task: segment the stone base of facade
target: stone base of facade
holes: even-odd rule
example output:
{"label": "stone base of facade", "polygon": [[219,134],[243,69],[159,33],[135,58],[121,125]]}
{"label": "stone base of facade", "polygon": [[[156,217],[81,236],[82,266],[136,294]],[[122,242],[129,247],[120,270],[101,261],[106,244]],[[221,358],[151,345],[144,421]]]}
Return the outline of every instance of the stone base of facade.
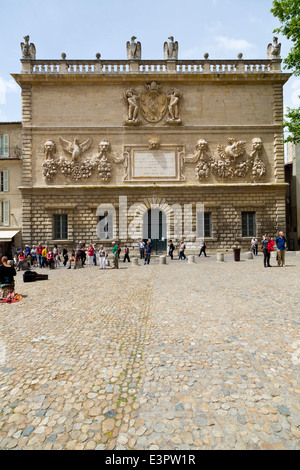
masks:
{"label": "stone base of facade", "polygon": [[[172,239],[174,243],[184,240],[188,251],[198,250],[200,242],[204,237],[209,251],[230,250],[237,245],[243,250],[249,251],[252,234],[243,234],[242,213],[255,213],[255,235],[258,239],[266,232],[274,236],[281,230],[285,231],[285,194],[286,186],[282,184],[264,184],[262,185],[225,185],[197,187],[193,186],[160,187],[156,186],[138,187],[87,187],[22,189],[23,221],[23,244],[31,244],[46,243],[50,246],[54,244],[74,246],[79,242],[87,244],[94,243],[110,247],[113,239],[136,249],[139,240],[146,237],[143,231],[144,215],[151,209],[158,209],[165,215],[165,226],[164,239],[168,240]],[[54,217],[61,214],[67,214],[68,226],[66,239],[54,238]],[[209,214],[210,226],[205,236],[199,232],[198,213],[202,211]],[[106,237],[99,235],[99,217],[106,216],[110,214],[111,231]]]}

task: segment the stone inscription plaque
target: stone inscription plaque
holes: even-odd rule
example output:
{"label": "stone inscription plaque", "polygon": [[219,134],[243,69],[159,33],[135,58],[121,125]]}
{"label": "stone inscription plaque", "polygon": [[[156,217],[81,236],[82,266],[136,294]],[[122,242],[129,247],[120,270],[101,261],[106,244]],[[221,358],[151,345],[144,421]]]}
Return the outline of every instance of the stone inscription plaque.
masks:
{"label": "stone inscription plaque", "polygon": [[133,151],[132,166],[132,177],[146,179],[144,178],[167,179],[174,179],[177,175],[176,154],[175,150],[138,151]]}

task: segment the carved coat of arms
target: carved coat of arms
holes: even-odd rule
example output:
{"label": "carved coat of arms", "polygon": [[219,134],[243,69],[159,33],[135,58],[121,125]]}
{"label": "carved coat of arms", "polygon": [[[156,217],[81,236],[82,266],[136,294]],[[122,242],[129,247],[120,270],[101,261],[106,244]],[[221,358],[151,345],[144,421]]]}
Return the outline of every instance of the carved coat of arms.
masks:
{"label": "carved coat of arms", "polygon": [[144,118],[149,122],[155,123],[160,121],[164,116],[166,112],[168,103],[167,97],[166,93],[162,91],[162,85],[155,82],[149,84],[145,84],[145,90],[141,92],[140,98],[141,108]]}

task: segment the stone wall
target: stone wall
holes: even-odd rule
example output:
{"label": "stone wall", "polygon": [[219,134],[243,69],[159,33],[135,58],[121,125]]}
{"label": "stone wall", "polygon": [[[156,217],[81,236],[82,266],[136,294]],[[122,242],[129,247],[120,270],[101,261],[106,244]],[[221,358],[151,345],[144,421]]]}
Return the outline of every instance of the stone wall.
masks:
{"label": "stone wall", "polygon": [[[205,239],[210,250],[225,249],[230,250],[233,245],[239,245],[245,250],[249,249],[251,237],[242,238],[242,211],[256,211],[257,237],[267,232],[274,237],[279,230],[285,230],[284,210],[285,200],[285,185],[279,189],[277,185],[261,186],[228,187],[224,185],[216,191],[208,187],[199,189],[185,187],[175,188],[124,188],[122,192],[117,188],[105,188],[105,191],[97,188],[72,188],[56,190],[45,190],[23,191],[23,207],[24,217],[23,236],[26,243],[43,243],[76,246],[79,241],[86,243],[94,242],[98,244],[103,243],[110,247],[111,239],[107,242],[97,239],[97,208],[101,205],[105,206],[111,204],[115,208],[114,231],[114,238],[135,248],[143,233],[138,231],[142,226],[143,214],[150,208],[158,208],[165,213],[169,221],[167,238],[178,242],[182,237],[185,241],[189,250],[198,250],[200,243],[200,239],[197,235],[196,218],[196,204],[203,204],[205,212],[212,212],[212,236]],[[69,222],[69,233],[68,240],[61,241],[53,239],[53,214],[68,214]],[[181,209],[182,234],[174,233],[174,206]],[[124,215],[124,199],[127,204],[127,237],[120,236],[121,227],[124,233],[124,223],[120,224],[120,216]],[[130,231],[133,218],[137,229],[133,239]],[[123,197],[122,206],[122,214],[119,209],[121,195]]]}

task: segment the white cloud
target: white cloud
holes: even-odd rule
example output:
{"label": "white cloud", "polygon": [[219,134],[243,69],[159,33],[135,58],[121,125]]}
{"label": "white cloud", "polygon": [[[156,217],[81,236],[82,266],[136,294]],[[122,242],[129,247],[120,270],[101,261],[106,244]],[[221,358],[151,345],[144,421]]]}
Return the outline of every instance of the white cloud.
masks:
{"label": "white cloud", "polygon": [[1,77],[0,78],[0,104],[6,104],[6,94],[10,92],[18,92],[19,90],[19,88],[17,84],[12,79],[10,80],[6,80]]}
{"label": "white cloud", "polygon": [[229,52],[250,52],[256,49],[255,45],[243,39],[239,39],[231,38],[223,36],[216,36],[215,40],[216,40],[218,48],[225,50]]}

